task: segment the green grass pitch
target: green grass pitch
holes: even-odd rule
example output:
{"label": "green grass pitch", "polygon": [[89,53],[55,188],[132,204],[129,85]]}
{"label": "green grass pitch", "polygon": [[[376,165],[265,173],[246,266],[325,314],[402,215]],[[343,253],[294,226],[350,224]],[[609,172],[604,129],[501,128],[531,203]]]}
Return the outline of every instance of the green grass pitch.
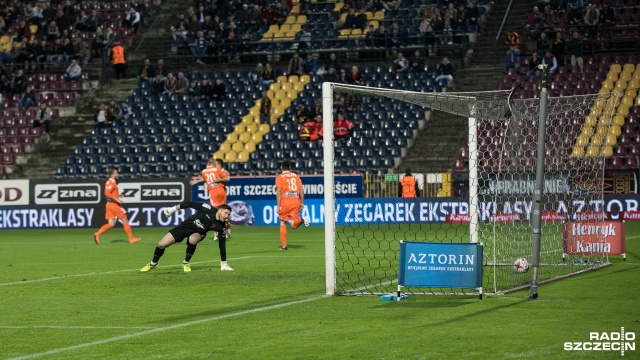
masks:
{"label": "green grass pitch", "polygon": [[[192,273],[183,273],[180,264],[184,256],[185,244],[177,244],[167,249],[158,269],[145,273],[138,272],[151,258],[155,245],[169,228],[135,228],[134,235],[143,237],[140,243],[129,245],[120,225],[103,235],[99,246],[93,244],[92,229],[44,230],[0,230],[0,359],[531,359],[621,359],[620,351],[564,351],[563,343],[588,341],[590,332],[632,331],[640,337],[640,222],[627,222],[627,262],[619,256],[610,257],[613,266],[541,286],[539,300],[527,300],[528,290],[487,297],[482,302],[472,296],[412,296],[403,302],[383,302],[377,297],[325,296],[323,227],[314,227],[289,230],[289,251],[279,251],[278,227],[235,227],[228,248],[228,262],[236,271],[220,272],[217,244],[209,237],[199,246],[192,260]],[[625,352],[624,358],[640,359],[640,349]]]}

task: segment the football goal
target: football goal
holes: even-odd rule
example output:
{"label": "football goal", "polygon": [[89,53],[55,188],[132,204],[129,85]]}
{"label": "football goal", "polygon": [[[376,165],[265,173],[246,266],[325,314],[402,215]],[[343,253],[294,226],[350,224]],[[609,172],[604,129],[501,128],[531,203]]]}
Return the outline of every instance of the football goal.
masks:
{"label": "football goal", "polygon": [[[566,253],[567,224],[585,220],[596,227],[603,222],[603,184],[605,157],[611,154],[616,139],[610,123],[620,99],[613,93],[565,97],[520,99],[509,91],[462,93],[427,93],[328,83],[322,84],[324,140],[325,208],[326,294],[359,295],[380,295],[397,291],[400,241],[418,241],[444,243],[477,243],[483,245],[483,292],[497,294],[524,288],[608,265],[607,256],[597,252]],[[347,198],[335,196],[334,165],[338,157],[358,153],[356,148],[366,146],[371,139],[360,139],[356,142],[336,142],[332,133],[334,93],[355,94],[364,104],[363,97],[372,97],[376,102],[407,103],[468,118],[468,139],[462,150],[460,176],[468,181],[467,191],[448,197],[423,197],[415,199],[390,198]],[[477,294],[476,289],[404,288],[407,294]],[[531,272],[514,268],[514,261],[523,257],[533,265]],[[536,178],[538,161],[544,171]],[[369,120],[364,118],[358,126],[365,128]],[[380,112],[377,120],[386,120],[386,113]],[[430,143],[412,145],[429,149]],[[430,131],[428,123],[422,131]],[[543,191],[536,196],[538,186]]]}

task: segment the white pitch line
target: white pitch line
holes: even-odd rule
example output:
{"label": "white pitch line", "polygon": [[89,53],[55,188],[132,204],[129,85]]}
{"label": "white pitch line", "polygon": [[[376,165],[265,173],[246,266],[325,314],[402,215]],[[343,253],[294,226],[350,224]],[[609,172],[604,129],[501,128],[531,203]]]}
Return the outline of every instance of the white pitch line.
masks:
{"label": "white pitch line", "polygon": [[44,352],[20,356],[10,359],[17,360],[32,359],[50,355],[53,355],[65,352],[119,341],[141,336],[177,329],[200,324],[217,321],[229,318],[266,311],[279,309],[285,307],[323,299],[329,297],[329,295],[322,295],[308,298],[259,308],[223,315],[203,319],[169,326],[151,329],[139,332],[110,338],[62,348],[55,349]]}
{"label": "white pitch line", "polygon": [[47,325],[39,326],[4,326],[0,325],[0,329],[152,329],[155,327],[147,326],[45,326]]}
{"label": "white pitch line", "polygon": [[[0,283],[0,287],[5,286],[17,285],[41,282],[64,279],[72,278],[77,277],[81,277],[101,275],[107,275],[111,274],[128,272],[139,271],[139,268],[135,269],[119,270],[104,272],[96,272],[80,274],[73,274],[47,278],[19,281],[7,283]],[[231,261],[251,259],[254,258],[284,258],[280,256],[248,256],[246,257],[242,257],[227,259]],[[212,263],[219,262],[219,260],[209,260],[207,261],[193,262],[190,264],[199,264]],[[324,257],[322,256],[287,256],[286,258],[296,257],[296,258],[319,257]],[[175,264],[171,265],[163,265],[162,268],[169,267],[180,267],[182,264]]]}

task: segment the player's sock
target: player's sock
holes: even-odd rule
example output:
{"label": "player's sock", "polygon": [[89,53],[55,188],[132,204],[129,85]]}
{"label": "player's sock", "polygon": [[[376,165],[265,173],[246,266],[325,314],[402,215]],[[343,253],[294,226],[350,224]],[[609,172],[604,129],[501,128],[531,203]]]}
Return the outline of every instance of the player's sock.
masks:
{"label": "player's sock", "polygon": [[107,223],[100,228],[96,234],[99,236],[108,231],[111,227],[108,223]]}
{"label": "player's sock", "polygon": [[152,265],[157,264],[160,258],[164,253],[165,249],[162,249],[158,247],[157,246],[154,252],[153,258],[151,262]]}
{"label": "player's sock", "polygon": [[302,219],[299,219],[293,222],[292,223],[292,228],[295,229],[296,229],[301,225],[303,221]]}
{"label": "player's sock", "polygon": [[192,244],[187,241],[187,245],[186,252],[185,256],[184,263],[189,263],[191,258],[195,252],[197,245],[198,244]]}
{"label": "player's sock", "polygon": [[133,238],[132,230],[128,222],[123,224],[124,230],[130,240],[131,239]]}
{"label": "player's sock", "polygon": [[280,228],[280,239],[282,247],[287,247],[287,230],[286,225],[281,225]]}

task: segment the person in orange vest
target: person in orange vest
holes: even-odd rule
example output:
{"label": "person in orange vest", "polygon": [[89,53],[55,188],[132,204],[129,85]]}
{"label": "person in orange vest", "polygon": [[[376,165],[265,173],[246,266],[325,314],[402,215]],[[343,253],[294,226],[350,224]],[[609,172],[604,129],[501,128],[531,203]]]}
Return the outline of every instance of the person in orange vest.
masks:
{"label": "person in orange vest", "polygon": [[318,132],[318,122],[314,119],[309,119],[303,123],[300,129],[299,135],[299,139],[302,140],[315,141],[319,139]]}
{"label": "person in orange vest", "polygon": [[345,119],[342,113],[338,113],[337,120],[333,122],[334,136],[337,138],[349,138],[351,130],[355,128],[355,125],[351,122],[349,120]]}
{"label": "person in orange vest", "polygon": [[126,59],[125,50],[119,41],[115,41],[113,46],[111,50],[112,56],[112,63],[116,79],[125,78],[126,68]]}
{"label": "person in orange vest", "polygon": [[404,177],[400,181],[399,196],[405,198],[415,198],[420,196],[420,192],[417,180],[411,173],[411,169],[407,168]]}

